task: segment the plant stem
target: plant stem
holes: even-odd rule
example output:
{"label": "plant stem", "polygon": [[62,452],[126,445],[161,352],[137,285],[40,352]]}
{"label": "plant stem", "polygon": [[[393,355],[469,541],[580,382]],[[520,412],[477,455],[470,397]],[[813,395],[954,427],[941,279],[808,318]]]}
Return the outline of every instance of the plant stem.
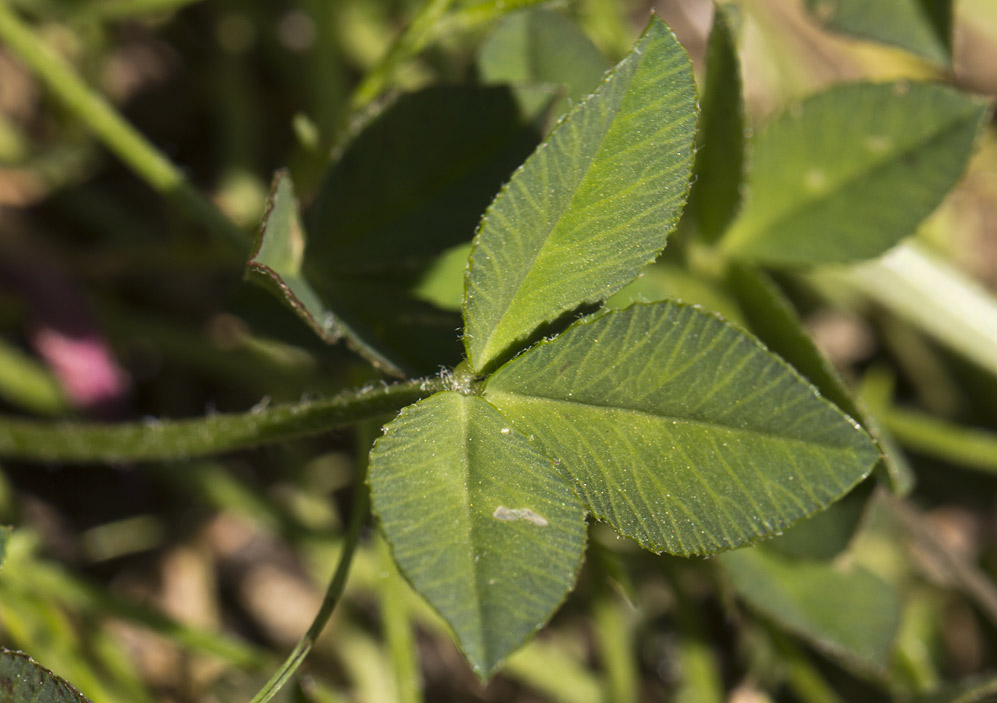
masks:
{"label": "plant stem", "polygon": [[812,703],[842,703],[842,700],[817,668],[803,651],[785,635],[773,629],[768,629],[774,645],[788,665],[786,669],[786,683],[799,699],[808,701]]}
{"label": "plant stem", "polygon": [[406,586],[394,563],[389,547],[384,540],[379,540],[378,549],[378,559],[383,576],[379,588],[384,636],[394,672],[396,688],[396,702],[401,703],[421,703],[423,699],[418,656],[409,609],[404,599]]}
{"label": "plant stem", "polygon": [[322,604],[311,625],[279,669],[249,703],[266,703],[272,699],[299,667],[312,648],[316,640],[330,618],[343,593],[350,565],[359,539],[361,527],[368,513],[369,505],[369,497],[365,478],[366,474],[366,461],[360,460],[354,485],[351,517],[340,558],[323,600]]}
{"label": "plant stem", "polygon": [[443,382],[436,377],[354,391],[347,391],[328,398],[259,408],[245,412],[171,421],[148,420],[143,422],[116,424],[72,422],[50,422],[0,417],[0,456],[25,460],[72,463],[97,462],[119,462],[182,459],[246,448],[313,435],[338,427],[395,413],[403,407],[443,389]]}
{"label": "plant stem", "polygon": [[489,24],[511,12],[528,8],[537,5],[550,5],[567,4],[563,2],[556,3],[551,0],[485,0],[474,4],[466,4],[455,9],[437,25],[434,36],[466,32]]}
{"label": "plant stem", "polygon": [[169,199],[203,225],[222,241],[236,248],[240,255],[248,252],[250,242],[247,236],[186,180],[182,172],[133,127],[101,96],[83,82],[66,61],[50,50],[44,41],[19,19],[7,0],[0,0],[0,40],[22,60],[69,110],[97,136],[109,150],[115,154],[154,189]]}
{"label": "plant stem", "polygon": [[632,609],[620,602],[609,583],[611,576],[611,557],[606,548],[594,543],[589,550],[593,563],[600,567],[597,571],[597,590],[592,604],[596,641],[605,677],[605,700],[621,703],[635,703],[639,698],[640,685],[634,645]]}
{"label": "plant stem", "polygon": [[883,424],[896,438],[900,443],[916,451],[947,461],[991,473],[997,474],[997,434],[980,429],[970,428],[940,420],[928,414],[892,406],[880,410],[879,416]]}
{"label": "plant stem", "polygon": [[383,92],[398,65],[417,54],[433,39],[435,26],[446,14],[454,0],[427,0],[410,24],[398,37],[381,60],[364,78],[354,91],[350,103],[351,111],[356,112],[365,107]]}
{"label": "plant stem", "polygon": [[683,582],[683,569],[671,558],[664,562],[670,585],[675,598],[675,606],[672,610],[679,636],[676,658],[679,666],[680,680],[674,691],[673,703],[721,703],[725,698],[721,673],[704,624],[700,615],[701,605],[687,590]]}

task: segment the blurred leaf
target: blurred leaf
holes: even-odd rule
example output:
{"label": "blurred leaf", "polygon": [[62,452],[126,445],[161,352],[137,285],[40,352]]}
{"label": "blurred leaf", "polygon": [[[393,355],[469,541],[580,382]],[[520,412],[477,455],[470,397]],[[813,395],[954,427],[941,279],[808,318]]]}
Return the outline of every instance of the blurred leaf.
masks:
{"label": "blurred leaf", "polygon": [[900,620],[900,601],[892,588],[872,574],[858,567],[846,567],[815,560],[796,560],[774,554],[764,546],[728,552],[719,558],[737,593],[755,610],[787,630],[805,639],[818,649],[867,671],[884,672],[888,666],[892,643]]}
{"label": "blurred leaf", "polygon": [[445,310],[460,311],[464,289],[464,276],[471,247],[470,243],[463,243],[446,251],[431,264],[423,273],[413,292],[420,299],[428,301]]}
{"label": "blurred leaf", "polygon": [[932,211],[963,174],[988,103],[945,85],[897,83],[839,85],[802,102],[766,126],[753,141],[748,178],[748,196],[740,216],[722,242],[733,257],[777,265],[799,265],[842,262],[875,257],[915,231],[916,225]]}
{"label": "blurred leaf", "polygon": [[723,703],[726,699],[718,653],[712,645],[701,602],[689,592],[682,577],[688,573],[687,564],[680,565],[672,560],[664,560],[663,564],[669,576],[668,580],[675,602],[671,610],[678,636],[677,647],[674,655],[678,669],[679,677],[671,700],[675,703]]}
{"label": "blurred leaf", "polygon": [[521,646],[547,620],[572,587],[583,556],[586,534],[584,510],[548,458],[537,451],[485,399],[448,390],[407,408],[389,424],[371,452],[370,479],[372,502],[401,571],[451,626],[467,659],[481,679],[486,680],[510,653]]}
{"label": "blurred leaf", "polygon": [[318,281],[335,275],[407,270],[429,263],[444,250],[471,239],[483,211],[513,170],[526,158],[539,141],[538,114],[523,115],[511,89],[506,86],[469,86],[439,85],[401,96],[363,127],[331,167],[307,216],[308,241],[306,259],[309,280]]}
{"label": "blurred leaf", "polygon": [[739,63],[731,23],[732,6],[715,5],[714,24],[707,43],[706,74],[700,99],[702,114],[698,133],[694,171],[694,182],[690,196],[690,211],[695,215],[701,237],[707,242],[716,242],[736,213],[741,201],[741,189],[744,176],[744,138],[745,124]]}
{"label": "blurred leaf", "polygon": [[593,91],[610,65],[606,59],[575,23],[554,12],[539,9],[509,14],[496,28],[482,46],[477,59],[479,73],[483,82],[520,84],[539,83],[555,84],[562,87],[564,95],[552,112],[558,117]]}
{"label": "blurred leaf", "polygon": [[46,415],[56,415],[66,411],[68,407],[65,397],[56,377],[43,364],[0,339],[0,397],[17,406],[35,413]]}
{"label": "blurred leaf", "polygon": [[92,703],[84,696],[71,685],[35,662],[25,654],[0,648],[0,691],[4,691],[2,696],[4,703]]}
{"label": "blurred leaf", "polygon": [[[448,248],[470,239],[482,211],[512,170],[526,157],[539,139],[534,116],[523,116],[513,94],[507,87],[437,86],[400,97],[373,120],[356,136],[330,170],[308,216],[307,243],[288,175],[281,173],[276,177],[272,202],[249,270],[280,292],[302,318],[329,344],[345,337],[347,344],[378,368],[396,376],[416,376],[435,372],[441,366],[460,361],[459,317],[414,297],[410,291],[423,269]],[[427,138],[428,127],[448,136],[443,142]],[[541,95],[538,105],[550,99]]]}
{"label": "blurred leaf", "polygon": [[559,703],[604,703],[605,699],[599,672],[593,670],[582,654],[573,651],[572,633],[548,629],[542,639],[534,639],[528,645],[511,656],[503,668],[503,675],[519,681],[546,696],[546,700]]}
{"label": "blurred leaf", "polygon": [[897,46],[935,62],[945,64],[951,62],[952,44],[952,0],[822,0],[805,0],[807,6],[819,21],[830,29],[854,36]]}
{"label": "blurred leaf", "polygon": [[659,260],[641,271],[640,275],[606,301],[606,306],[613,308],[624,308],[635,302],[649,302],[669,300],[699,305],[722,316],[728,321],[741,325],[745,324],[738,304],[728,291],[714,279],[691,270],[687,267],[666,261]]}
{"label": "blurred leaf", "polygon": [[450,14],[438,27],[438,35],[448,32],[468,32],[482,26],[490,24],[508,14],[535,6],[548,5],[554,4],[555,0],[466,0],[458,3],[458,7],[454,8]]}
{"label": "blurred leaf", "polygon": [[714,316],[680,304],[662,303],[630,307],[581,320],[555,339],[543,342],[499,369],[485,385],[484,395],[523,432],[532,435],[542,451],[555,458],[593,514],[648,549],[684,555],[713,553],[773,535],[840,497],[869,472],[878,454],[868,437],[786,365],[752,338]]}
{"label": "blurred leaf", "polygon": [[385,361],[394,360],[391,367],[396,375],[408,378],[436,374],[442,366],[453,367],[460,361],[462,349],[459,334],[461,321],[458,312],[441,309],[430,303],[416,298],[408,287],[392,284],[382,277],[372,277],[343,275],[319,285],[323,299],[342,314],[339,318],[356,338],[358,346],[362,344],[369,348],[363,355],[368,358],[376,355]]}
{"label": "blurred leaf", "polygon": [[583,304],[602,301],[629,281],[660,252],[685,200],[691,167],[695,114],[695,94],[689,59],[663,21],[653,18],[632,52],[609,75],[599,88],[563,121],[514,176],[485,213],[470,259],[464,304],[465,345],[472,368],[483,373],[544,325]]}
{"label": "blurred leaf", "polygon": [[788,557],[830,560],[846,549],[854,536],[861,522],[871,495],[876,484],[873,480],[865,480],[841,499],[833,503],[826,509],[788,529],[784,534],[778,536],[766,543],[766,548]]}
{"label": "blurred leaf", "polygon": [[312,276],[318,283],[313,287],[302,271],[305,239],[289,175],[281,170],[276,174],[270,209],[265,218],[257,249],[247,267],[253,278],[284,297],[294,311],[329,344],[344,338],[349,346],[378,368],[397,376],[417,376],[435,372],[440,365],[459,361],[460,347],[458,338],[459,316],[413,297],[407,288],[370,276],[340,275],[336,277]]}

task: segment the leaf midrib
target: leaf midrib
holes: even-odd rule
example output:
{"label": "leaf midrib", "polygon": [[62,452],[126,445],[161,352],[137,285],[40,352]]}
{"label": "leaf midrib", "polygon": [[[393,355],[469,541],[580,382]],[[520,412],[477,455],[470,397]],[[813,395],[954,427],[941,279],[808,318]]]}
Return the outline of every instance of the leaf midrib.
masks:
{"label": "leaf midrib", "polygon": [[[523,399],[544,401],[557,404],[582,406],[633,414],[712,430],[719,429],[737,433],[779,440],[798,444],[828,448],[840,451],[850,451],[855,454],[861,454],[861,447],[855,447],[797,438],[760,430],[754,430],[721,423],[657,413],[641,409],[609,405],[588,401],[559,398],[535,394],[530,394],[498,390],[489,391],[486,389],[485,395],[502,396]],[[867,437],[866,433],[855,424],[856,431]],[[841,412],[840,419],[847,422],[849,418]],[[834,411],[839,412],[832,406],[828,406]],[[870,447],[875,447],[869,440]]]}
{"label": "leaf midrib", "polygon": [[[542,242],[529,259],[529,266],[522,269],[524,273],[518,278],[513,292],[503,303],[501,308],[481,350],[481,356],[489,360],[480,366],[486,367],[495,360],[497,353],[489,353],[492,342],[507,316],[508,312],[519,296],[519,292],[532,271],[535,263],[549,244],[551,236],[578,196],[578,193],[598,155],[602,152],[606,137],[616,120],[627,96],[625,89],[619,103],[612,112],[612,118],[607,121],[606,126],[599,138],[599,145],[593,151],[575,185],[574,192],[568,202],[557,214],[555,219],[547,225]],[[583,108],[598,92],[598,87],[595,92],[579,104],[562,122],[557,131],[564,129],[571,124],[569,120],[570,115]],[[599,87],[606,86],[626,65],[626,59],[605,77]],[[639,58],[642,54],[632,54],[626,58],[638,62],[628,80],[628,88],[639,67]],[[478,248],[477,241],[471,253],[471,260]],[[502,190],[500,197],[506,197],[508,186]]]}
{"label": "leaf midrib", "polygon": [[461,435],[461,456],[463,468],[463,499],[464,516],[468,529],[470,552],[467,556],[473,577],[474,613],[476,621],[474,634],[476,640],[475,644],[480,656],[484,659],[488,660],[488,649],[484,636],[484,617],[482,607],[483,600],[480,579],[480,571],[476,566],[474,559],[475,555],[475,523],[471,510],[470,476],[471,472],[470,437],[470,422],[468,416],[468,405],[470,401],[468,397],[458,394],[457,398],[459,410],[459,423]]}

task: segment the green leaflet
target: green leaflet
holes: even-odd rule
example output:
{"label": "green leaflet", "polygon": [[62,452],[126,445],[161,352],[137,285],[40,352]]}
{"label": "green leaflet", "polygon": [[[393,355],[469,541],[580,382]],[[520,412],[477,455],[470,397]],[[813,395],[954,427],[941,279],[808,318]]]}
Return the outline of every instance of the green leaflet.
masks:
{"label": "green leaflet", "polygon": [[803,265],[851,261],[877,256],[914,232],[916,225],[934,209],[964,172],[981,121],[989,106],[985,102],[943,85],[898,83],[892,84],[857,84],[836,86],[803,102],[766,126],[757,136],[751,150],[747,199],[740,215],[721,243],[734,258],[778,265]]}
{"label": "green leaflet", "polygon": [[706,61],[707,69],[701,100],[702,114],[697,139],[697,147],[689,209],[695,216],[701,238],[708,243],[717,241],[734,216],[741,202],[741,189],[744,173],[744,141],[745,122],[740,70],[731,23],[732,6],[716,5],[713,27],[708,40]]}
{"label": "green leaflet", "polygon": [[577,24],[551,11],[536,9],[530,11],[511,13],[498,26],[481,48],[477,62],[481,79],[488,83],[511,83],[516,84],[545,83],[560,86],[564,95],[553,110],[554,116],[559,116],[593,90],[610,65]]}
{"label": "green leaflet", "polygon": [[543,625],[573,586],[583,556],[586,535],[585,512],[567,483],[554,469],[552,461],[532,447],[489,403],[479,397],[447,390],[409,407],[387,426],[370,455],[370,481],[373,505],[401,570],[413,585],[451,626],[467,659],[481,679],[487,679],[506,656],[519,647]]}
{"label": "green leaflet", "polygon": [[797,560],[776,555],[763,546],[722,554],[721,562],[735,589],[751,607],[786,629],[806,639],[819,649],[843,659],[867,671],[884,672],[889,663],[891,646],[900,621],[900,604],[898,596],[890,586],[871,573],[855,566],[850,568],[816,560]]}
{"label": "green leaflet", "polygon": [[3,693],[2,700],[6,703],[92,703],[88,699],[72,686],[22,653],[0,648],[0,689]]}
{"label": "green leaflet", "polygon": [[595,93],[568,115],[509,181],[486,212],[470,256],[463,307],[465,326],[464,343],[472,369],[485,373],[542,327],[581,305],[601,301],[626,284],[660,252],[686,198],[691,167],[696,98],[688,57],[664,22],[654,17],[631,53],[608,76]]}
{"label": "green leaflet", "polygon": [[[275,290],[322,339],[331,344],[341,339],[373,365],[392,376],[411,377],[435,372],[441,364],[457,364],[462,349],[456,334],[460,321],[456,314],[419,299],[411,293],[425,267],[448,248],[471,239],[481,213],[500,186],[540,139],[537,117],[550,102],[550,95],[534,95],[530,100],[537,112],[526,115],[508,87],[454,86],[435,86],[402,96],[373,118],[351,141],[329,171],[304,223],[287,172],[277,172],[271,202],[249,269],[255,280]],[[448,137],[442,142],[426,138],[427,125]]]}
{"label": "green leaflet", "polygon": [[855,36],[898,46],[935,62],[946,64],[951,61],[952,21],[952,4],[949,0],[829,0],[804,0],[817,19],[831,29]]}
{"label": "green leaflet", "polygon": [[532,435],[543,452],[558,459],[559,466],[593,514],[648,549],[684,555],[714,553],[772,535],[838,499],[869,472],[879,455],[869,437],[833,405],[824,400],[797,373],[753,339],[715,316],[681,304],[660,303],[633,307],[584,319],[553,340],[544,342],[500,368],[486,384],[483,395],[523,432]]}
{"label": "green leaflet", "polygon": [[285,170],[279,170],[274,175],[268,206],[255,250],[247,264],[247,275],[285,300],[319,337],[330,343],[337,341],[344,335],[339,322],[325,307],[319,297],[304,276],[302,269],[306,240],[300,211],[290,174]]}
{"label": "green leaflet", "polygon": [[459,323],[455,315],[415,298],[401,285],[392,280],[379,280],[362,276],[306,276],[303,267],[305,236],[300,213],[289,174],[279,170],[275,175],[268,210],[255,251],[247,266],[248,276],[283,299],[294,311],[325,343],[333,344],[344,338],[348,346],[377,368],[395,376],[416,375],[436,369],[442,361],[458,358],[459,348],[453,331]]}

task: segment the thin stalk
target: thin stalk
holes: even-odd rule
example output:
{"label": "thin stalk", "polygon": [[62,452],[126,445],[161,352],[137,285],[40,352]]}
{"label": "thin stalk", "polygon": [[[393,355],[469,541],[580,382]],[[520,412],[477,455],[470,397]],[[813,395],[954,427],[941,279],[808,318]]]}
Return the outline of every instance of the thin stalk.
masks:
{"label": "thin stalk", "polygon": [[509,13],[536,5],[544,5],[550,7],[556,7],[568,4],[569,0],[486,0],[473,4],[456,8],[436,26],[435,36],[470,31],[491,23]]}
{"label": "thin stalk", "polygon": [[183,173],[117,112],[102,96],[85,84],[64,59],[49,49],[45,42],[23,22],[12,9],[8,0],[0,0],[0,40],[26,64],[68,110],[92,131],[103,144],[155,190],[165,196],[203,225],[222,241],[235,248],[241,254],[248,252],[250,242],[246,235],[185,179]]}
{"label": "thin stalk", "polygon": [[409,25],[397,38],[377,65],[367,73],[363,80],[353,92],[350,103],[351,111],[356,112],[364,108],[384,91],[398,66],[424,49],[435,36],[434,30],[437,24],[448,12],[454,0],[427,0]]}
{"label": "thin stalk", "polygon": [[966,427],[940,420],[928,414],[892,406],[880,410],[878,416],[883,424],[901,444],[918,452],[953,463],[990,473],[997,473],[997,434],[980,429]]}
{"label": "thin stalk", "polygon": [[313,647],[315,642],[330,618],[343,593],[349,569],[359,539],[361,527],[368,513],[369,499],[366,482],[366,461],[360,461],[354,485],[351,517],[338,564],[324,596],[323,603],[309,628],[299,641],[283,664],[262,689],[253,698],[250,703],[266,703],[272,699],[296,671]]}
{"label": "thin stalk", "polygon": [[384,634],[394,673],[396,688],[396,702],[401,703],[421,703],[423,700],[417,648],[413,633],[412,622],[404,596],[405,585],[395,565],[389,548],[386,542],[380,540],[378,551],[378,558],[383,575],[380,590],[381,609]]}
{"label": "thin stalk", "polygon": [[36,461],[70,463],[123,462],[182,459],[253,447],[322,433],[334,428],[395,413],[404,406],[444,389],[443,381],[436,377],[345,392],[328,398],[257,408],[250,411],[171,421],[152,420],[121,424],[42,421],[0,417],[0,457]]}
{"label": "thin stalk", "polygon": [[593,543],[590,549],[591,558],[602,567],[592,608],[599,656],[605,672],[605,699],[617,703],[635,703],[640,697],[640,686],[634,644],[632,621],[632,612],[626,612],[624,606],[609,585],[610,571],[610,556],[604,547]]}
{"label": "thin stalk", "polygon": [[786,664],[786,683],[799,699],[814,703],[842,703],[842,699],[835,691],[816,666],[812,663],[807,655],[787,637],[773,629],[769,631],[776,647]]}
{"label": "thin stalk", "polygon": [[701,615],[701,604],[688,592],[682,578],[682,569],[674,559],[667,559],[664,564],[675,599],[675,606],[672,611],[680,638],[678,645],[676,661],[679,667],[680,681],[674,692],[674,703],[721,703],[725,698],[721,673]]}

